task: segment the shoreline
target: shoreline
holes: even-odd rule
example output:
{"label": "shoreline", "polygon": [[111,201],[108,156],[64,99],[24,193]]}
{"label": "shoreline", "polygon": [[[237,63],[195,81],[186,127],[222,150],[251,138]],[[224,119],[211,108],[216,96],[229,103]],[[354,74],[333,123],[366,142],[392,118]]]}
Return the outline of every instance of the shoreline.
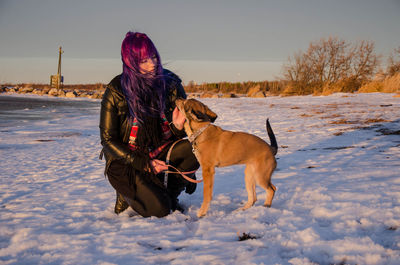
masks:
{"label": "shoreline", "polygon": [[[105,90],[92,90],[88,91],[86,90],[82,91],[77,89],[72,90],[64,89],[58,89],[54,88],[50,89],[46,88],[41,89],[37,88],[33,89],[32,87],[16,87],[6,86],[1,88],[0,89],[0,94],[19,95],[30,95],[45,96],[59,98],[82,98],[97,99],[101,99]],[[265,97],[268,95],[262,92],[255,95],[251,95],[232,93],[222,93],[200,92],[186,92],[188,98],[229,98],[252,97]]]}
{"label": "shoreline", "polygon": [[[84,90],[74,89],[38,88],[27,87],[9,86],[5,86],[0,88],[0,95],[4,94],[9,95],[27,95],[46,96],[50,98],[66,98],[71,99],[71,98],[94,99],[102,99],[103,94],[106,89],[102,89]],[[223,93],[203,92],[186,92],[188,98],[241,98],[245,97],[252,98],[263,98],[276,96],[280,97],[297,96],[308,96],[306,95],[295,95],[273,94],[267,93],[256,88],[256,89],[251,90],[246,94],[240,94],[232,92]],[[335,93],[352,94],[366,93],[369,94],[378,93],[382,93],[393,94],[393,97],[400,97],[400,92],[386,92],[372,91],[370,92],[364,91],[362,92],[337,92]],[[322,96],[319,94],[309,94],[315,96]],[[328,95],[321,95],[326,96]]]}
{"label": "shoreline", "polygon": [[0,89],[0,94],[4,93],[17,94],[22,94],[44,96],[56,97],[73,98],[78,98],[76,97],[95,99],[101,99],[104,92],[104,90],[98,90],[82,91],[77,89],[71,90],[67,89],[45,88],[22,87],[14,86],[6,86],[1,88]]}

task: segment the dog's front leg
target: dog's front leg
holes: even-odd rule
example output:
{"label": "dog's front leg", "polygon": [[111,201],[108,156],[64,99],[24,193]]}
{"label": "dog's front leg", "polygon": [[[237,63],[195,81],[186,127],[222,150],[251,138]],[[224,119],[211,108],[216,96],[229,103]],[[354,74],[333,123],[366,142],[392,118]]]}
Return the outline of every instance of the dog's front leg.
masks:
{"label": "dog's front leg", "polygon": [[214,174],[215,172],[214,167],[203,167],[203,174],[202,172],[204,184],[203,189],[203,202],[197,214],[198,218],[203,216],[207,213],[212,197],[214,178]]}

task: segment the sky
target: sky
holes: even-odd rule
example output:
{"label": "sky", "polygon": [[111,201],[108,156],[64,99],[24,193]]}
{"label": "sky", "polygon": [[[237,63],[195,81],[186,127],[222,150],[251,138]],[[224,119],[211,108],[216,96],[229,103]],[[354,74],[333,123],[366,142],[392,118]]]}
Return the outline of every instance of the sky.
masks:
{"label": "sky", "polygon": [[192,80],[198,83],[227,81],[234,82],[271,80],[278,79],[282,74],[282,66],[292,54],[300,50],[306,50],[310,42],[331,36],[335,36],[350,42],[362,40],[374,41],[376,48],[376,52],[382,55],[383,63],[394,49],[400,46],[400,0],[384,0],[380,1],[368,0],[284,0],[278,1],[262,0],[172,0],[168,1],[104,0],[0,0],[0,83],[12,82],[48,83],[51,74],[57,74],[59,45],[63,47],[62,64],[62,72],[65,84],[88,83],[108,83],[113,77],[121,72],[120,45],[127,31],[144,32],[152,39],[160,53],[163,65],[180,76],[185,83]]}

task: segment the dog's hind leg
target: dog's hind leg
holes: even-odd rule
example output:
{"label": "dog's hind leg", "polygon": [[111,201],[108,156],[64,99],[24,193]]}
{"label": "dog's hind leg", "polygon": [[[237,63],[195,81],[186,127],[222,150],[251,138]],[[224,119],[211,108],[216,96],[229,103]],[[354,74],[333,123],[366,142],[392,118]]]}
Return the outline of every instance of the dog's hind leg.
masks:
{"label": "dog's hind leg", "polygon": [[276,163],[274,159],[273,163],[268,163],[268,165],[266,169],[261,178],[257,179],[257,184],[266,190],[266,198],[264,204],[264,206],[269,207],[271,207],[272,201],[273,200],[276,189],[276,188],[271,182],[271,177],[274,170],[276,166]]}
{"label": "dog's hind leg", "polygon": [[211,168],[204,167],[203,170],[202,168],[203,172],[202,174],[204,183],[203,188],[203,202],[200,209],[198,210],[197,214],[198,218],[203,216],[207,213],[210,203],[212,199],[213,186],[214,182],[214,176],[215,170],[212,166]]}
{"label": "dog's hind leg", "polygon": [[249,208],[252,206],[253,206],[257,199],[256,195],[255,184],[256,184],[255,179],[255,174],[257,174],[254,169],[252,165],[246,165],[245,172],[245,185],[248,195],[248,200],[246,203],[240,210],[244,210]]}
{"label": "dog's hind leg", "polygon": [[272,201],[273,200],[276,189],[276,187],[270,182],[267,188],[266,189],[266,199],[264,203],[264,206],[267,207],[271,207]]}

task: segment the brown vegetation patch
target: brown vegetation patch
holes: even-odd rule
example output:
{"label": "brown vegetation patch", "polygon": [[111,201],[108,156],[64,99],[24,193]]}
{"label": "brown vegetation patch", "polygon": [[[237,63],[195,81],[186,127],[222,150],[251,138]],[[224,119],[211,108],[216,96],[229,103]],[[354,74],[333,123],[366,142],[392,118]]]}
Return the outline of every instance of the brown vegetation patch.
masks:
{"label": "brown vegetation patch", "polygon": [[368,93],[381,92],[383,88],[383,83],[379,81],[372,81],[372,82],[364,84],[360,89],[359,87],[358,93]]}
{"label": "brown vegetation patch", "polygon": [[372,118],[361,121],[348,120],[343,118],[344,119],[341,119],[329,122],[331,124],[355,124],[359,123],[364,124],[378,123],[385,122],[390,122],[390,120],[388,120],[380,118]]}
{"label": "brown vegetation patch", "polygon": [[202,98],[213,98],[218,97],[218,95],[213,93],[203,93],[199,96]]}
{"label": "brown vegetation patch", "polygon": [[362,123],[366,124],[373,123],[388,122],[390,122],[390,120],[386,120],[381,118],[371,118],[369,119],[368,119],[362,122]]}
{"label": "brown vegetation patch", "polygon": [[338,118],[343,116],[339,114],[333,114],[329,116],[324,116],[319,118],[325,119]]}
{"label": "brown vegetation patch", "polygon": [[352,121],[344,119],[339,119],[341,120],[332,121],[328,123],[333,124],[355,124],[358,122],[356,121]]}
{"label": "brown vegetation patch", "polygon": [[375,125],[367,126],[358,126],[347,129],[349,130],[371,130],[383,127],[379,124],[373,124]]}
{"label": "brown vegetation patch", "polygon": [[383,135],[400,135],[400,130],[391,130],[387,128],[383,128],[376,131],[380,133]]}
{"label": "brown vegetation patch", "polygon": [[322,114],[326,113],[325,112],[321,110],[316,110],[311,113],[316,114],[318,114],[316,115]]}
{"label": "brown vegetation patch", "polygon": [[338,104],[336,103],[329,103],[331,104],[326,104],[325,106],[330,109],[337,109],[338,108]]}
{"label": "brown vegetation patch", "polygon": [[391,93],[400,92],[400,72],[399,72],[395,74],[394,75],[387,78],[383,81],[383,88],[382,92]]}

